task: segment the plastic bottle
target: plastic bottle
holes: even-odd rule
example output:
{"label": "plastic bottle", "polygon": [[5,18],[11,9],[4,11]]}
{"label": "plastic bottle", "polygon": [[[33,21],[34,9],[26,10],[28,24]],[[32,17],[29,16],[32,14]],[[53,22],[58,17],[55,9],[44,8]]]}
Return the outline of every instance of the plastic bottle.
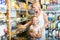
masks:
{"label": "plastic bottle", "polygon": [[51,28],[54,29],[56,28],[55,23],[51,23]]}
{"label": "plastic bottle", "polygon": [[52,21],[52,15],[53,14],[49,13],[48,18],[49,21]]}
{"label": "plastic bottle", "polygon": [[52,16],[52,20],[54,23],[55,19],[55,15]]}
{"label": "plastic bottle", "polygon": [[46,5],[41,5],[43,6],[43,10],[46,10]]}
{"label": "plastic bottle", "polygon": [[50,0],[46,0],[46,2],[45,0],[46,4],[50,4]]}
{"label": "plastic bottle", "polygon": [[52,4],[57,4],[58,2],[58,0],[52,0]]}
{"label": "plastic bottle", "polygon": [[41,0],[41,4],[45,4],[45,0]]}

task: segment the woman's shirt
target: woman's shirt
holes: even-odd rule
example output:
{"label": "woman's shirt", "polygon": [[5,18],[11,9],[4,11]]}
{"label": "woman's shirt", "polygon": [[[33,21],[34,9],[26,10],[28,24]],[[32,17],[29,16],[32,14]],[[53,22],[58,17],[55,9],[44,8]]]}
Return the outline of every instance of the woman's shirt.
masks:
{"label": "woman's shirt", "polygon": [[44,23],[43,12],[40,12],[40,15],[36,18],[38,18],[38,24],[36,24],[40,26],[38,27],[42,27],[43,26],[45,22]]}

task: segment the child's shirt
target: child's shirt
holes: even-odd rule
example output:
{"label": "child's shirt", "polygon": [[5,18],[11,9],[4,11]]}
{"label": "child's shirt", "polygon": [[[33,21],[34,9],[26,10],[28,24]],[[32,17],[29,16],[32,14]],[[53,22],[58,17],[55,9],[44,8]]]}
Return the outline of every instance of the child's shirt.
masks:
{"label": "child's shirt", "polygon": [[37,27],[34,27],[33,25],[30,26],[30,30],[33,30],[37,35],[38,33],[40,29],[40,28],[37,24]]}

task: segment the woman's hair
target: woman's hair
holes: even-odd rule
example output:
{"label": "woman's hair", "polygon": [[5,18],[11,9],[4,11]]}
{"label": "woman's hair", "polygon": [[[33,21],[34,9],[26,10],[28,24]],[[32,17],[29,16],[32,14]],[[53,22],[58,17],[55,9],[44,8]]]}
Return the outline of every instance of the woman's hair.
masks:
{"label": "woman's hair", "polygon": [[37,6],[36,3],[32,3],[31,7],[33,8],[35,5],[40,11],[42,6],[43,5]]}

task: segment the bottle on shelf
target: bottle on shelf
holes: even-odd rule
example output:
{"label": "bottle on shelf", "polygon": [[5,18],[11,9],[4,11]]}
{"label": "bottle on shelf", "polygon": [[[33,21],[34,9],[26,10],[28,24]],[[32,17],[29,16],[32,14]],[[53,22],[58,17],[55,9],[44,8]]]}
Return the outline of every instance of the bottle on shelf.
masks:
{"label": "bottle on shelf", "polygon": [[51,28],[54,29],[56,28],[55,22],[53,23],[51,23]]}
{"label": "bottle on shelf", "polygon": [[45,4],[45,0],[41,0],[41,4]]}
{"label": "bottle on shelf", "polygon": [[52,15],[53,14],[49,13],[48,18],[49,21],[52,21]]}
{"label": "bottle on shelf", "polygon": [[25,21],[26,19],[24,15],[23,15],[22,14],[22,19],[20,20]]}
{"label": "bottle on shelf", "polygon": [[60,4],[60,0],[58,0],[58,4]]}
{"label": "bottle on shelf", "polygon": [[42,10],[46,10],[46,5],[42,5],[43,9],[42,7]]}
{"label": "bottle on shelf", "polygon": [[52,10],[52,7],[51,6],[47,6],[47,10]]}
{"label": "bottle on shelf", "polygon": [[51,0],[51,4],[57,4],[58,2],[58,0]]}
{"label": "bottle on shelf", "polygon": [[0,12],[0,20],[4,22],[7,20],[7,19],[4,13]]}
{"label": "bottle on shelf", "polygon": [[50,4],[50,0],[45,0],[46,5],[47,4]]}

